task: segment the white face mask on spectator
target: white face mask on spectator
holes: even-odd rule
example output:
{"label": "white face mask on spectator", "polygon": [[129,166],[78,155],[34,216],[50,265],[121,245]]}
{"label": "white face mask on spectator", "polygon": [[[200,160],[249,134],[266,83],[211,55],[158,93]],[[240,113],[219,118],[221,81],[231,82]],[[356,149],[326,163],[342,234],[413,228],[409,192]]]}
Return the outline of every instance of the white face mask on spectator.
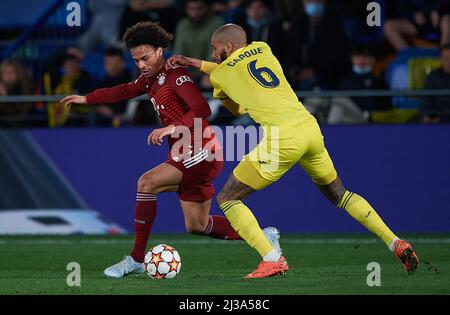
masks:
{"label": "white face mask on spectator", "polygon": [[322,3],[306,3],[305,7],[305,11],[308,16],[316,17],[321,16],[323,15],[324,9],[324,4]]}
{"label": "white face mask on spectator", "polygon": [[364,75],[372,72],[372,67],[371,65],[367,65],[363,67],[361,67],[357,65],[353,65],[353,72],[358,75]]}
{"label": "white face mask on spectator", "polygon": [[254,28],[257,28],[265,25],[266,23],[267,25],[267,20],[266,18],[259,20],[255,20],[251,18],[247,18],[247,21],[248,25]]}

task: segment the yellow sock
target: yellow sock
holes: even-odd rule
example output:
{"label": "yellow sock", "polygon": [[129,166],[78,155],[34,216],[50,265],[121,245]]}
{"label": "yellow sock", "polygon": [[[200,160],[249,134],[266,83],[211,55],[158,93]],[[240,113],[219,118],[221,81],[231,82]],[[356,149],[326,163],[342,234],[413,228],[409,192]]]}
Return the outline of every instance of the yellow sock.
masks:
{"label": "yellow sock", "polygon": [[269,253],[273,248],[271,244],[265,236],[251,210],[239,200],[233,200],[222,203],[220,206],[225,215],[230,222],[232,226],[245,241],[261,255],[262,257]]}
{"label": "yellow sock", "polygon": [[369,203],[362,197],[352,192],[346,191],[337,207],[344,209],[355,219],[373,233],[383,240],[388,247],[391,241],[396,237],[394,233],[389,229]]}

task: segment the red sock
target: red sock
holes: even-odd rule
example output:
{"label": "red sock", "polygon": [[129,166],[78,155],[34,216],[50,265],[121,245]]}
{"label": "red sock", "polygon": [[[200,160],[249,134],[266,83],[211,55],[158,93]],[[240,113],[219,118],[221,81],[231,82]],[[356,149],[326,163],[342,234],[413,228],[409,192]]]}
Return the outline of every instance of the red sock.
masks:
{"label": "red sock", "polygon": [[135,209],[134,227],[135,227],[134,245],[133,249],[130,254],[136,262],[143,262],[146,253],[146,249],[147,243],[151,230],[153,222],[157,212],[156,209],[156,195],[149,193],[143,193],[137,192],[137,199]]}
{"label": "red sock", "polygon": [[207,235],[213,238],[231,240],[242,240],[238,233],[234,230],[227,218],[223,216],[210,216],[208,225],[204,232],[204,235]]}

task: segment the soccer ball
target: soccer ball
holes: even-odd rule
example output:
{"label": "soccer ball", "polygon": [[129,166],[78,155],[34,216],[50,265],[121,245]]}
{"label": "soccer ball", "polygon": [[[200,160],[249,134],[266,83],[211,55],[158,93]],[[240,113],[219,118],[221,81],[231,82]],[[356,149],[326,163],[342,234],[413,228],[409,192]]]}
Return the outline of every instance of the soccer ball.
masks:
{"label": "soccer ball", "polygon": [[181,260],[180,256],[178,252],[174,247],[164,244],[159,244],[150,249],[146,255],[144,259],[144,265],[146,273],[153,279],[171,279],[175,277],[180,272],[181,266]]}

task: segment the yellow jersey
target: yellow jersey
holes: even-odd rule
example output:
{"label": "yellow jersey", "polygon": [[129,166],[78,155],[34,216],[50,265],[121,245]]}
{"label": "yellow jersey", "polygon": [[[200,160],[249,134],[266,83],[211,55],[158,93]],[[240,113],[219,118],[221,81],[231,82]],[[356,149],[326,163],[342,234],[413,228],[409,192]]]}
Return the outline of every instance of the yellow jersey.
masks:
{"label": "yellow jersey", "polygon": [[253,120],[263,126],[279,126],[304,122],[313,117],[298,99],[285,77],[281,65],[265,42],[253,42],[248,45],[235,51],[224,61],[219,65],[203,61],[201,71],[209,73],[212,86],[214,87],[213,97],[221,99],[228,108],[233,107],[228,98],[235,103],[233,112],[241,114],[245,110]]}

